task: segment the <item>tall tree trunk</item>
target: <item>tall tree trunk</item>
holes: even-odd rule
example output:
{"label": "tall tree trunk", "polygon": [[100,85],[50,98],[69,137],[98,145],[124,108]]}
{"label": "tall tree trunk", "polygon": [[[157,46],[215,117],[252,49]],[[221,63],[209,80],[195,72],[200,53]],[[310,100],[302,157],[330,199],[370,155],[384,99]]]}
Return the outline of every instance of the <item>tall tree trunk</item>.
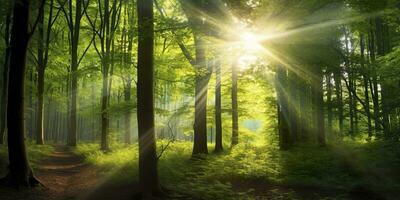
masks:
{"label": "tall tree trunk", "polygon": [[108,135],[109,129],[108,108],[108,100],[109,96],[108,89],[108,70],[107,72],[103,74],[103,85],[102,89],[101,108],[101,150],[106,151],[110,150],[109,149]]}
{"label": "tall tree trunk", "polygon": [[36,132],[36,143],[40,145],[44,145],[44,126],[43,128],[44,122],[43,116],[44,112],[44,99],[43,101],[44,91],[45,66],[44,59],[44,11],[43,9],[39,15],[38,28],[38,50],[37,54],[38,54],[37,62],[38,66],[37,65],[38,78],[37,82],[38,86],[38,91],[37,95],[38,95],[37,104],[37,108],[36,127],[37,125]]}
{"label": "tall tree trunk", "polygon": [[222,114],[221,99],[221,65],[220,61],[216,61],[215,66],[216,76],[215,95],[215,123],[216,131],[215,148],[214,152],[219,152],[223,151],[222,134],[222,119],[221,112]]}
{"label": "tall tree trunk", "polygon": [[368,138],[371,139],[372,135],[372,131],[371,116],[370,109],[369,90],[369,81],[368,70],[365,65],[366,60],[365,59],[365,38],[363,34],[360,34],[360,41],[361,61],[361,67],[364,72],[363,76],[364,88],[365,105],[365,110],[367,118],[368,134]]}
{"label": "tall tree trunk", "polygon": [[291,102],[289,105],[289,122],[291,137],[291,142],[293,143],[297,140],[298,136],[298,105],[298,101],[296,89],[296,84],[297,76],[293,71],[289,70],[288,73],[288,81],[287,85],[288,91],[288,97]]}
{"label": "tall tree trunk", "polygon": [[288,99],[286,95],[285,94],[285,87],[284,87],[287,83],[287,74],[286,70],[282,66],[278,66],[276,76],[277,81],[276,82],[276,87],[278,102],[278,123],[279,139],[279,143],[280,149],[285,150],[289,149],[290,147],[291,142],[289,124],[289,120],[288,116],[289,114],[288,103]]}
{"label": "tall tree trunk", "polygon": [[0,111],[1,109],[0,116],[0,144],[3,144],[4,142],[5,137],[7,128],[7,115],[6,117],[7,110],[8,88],[9,73],[10,51],[10,39],[11,17],[11,12],[9,12],[6,18],[6,26],[4,31],[6,48],[4,63],[2,72],[1,77],[2,75],[2,90],[0,93]]}
{"label": "tall tree trunk", "polygon": [[71,146],[76,146],[77,142],[77,107],[78,85],[78,51],[80,32],[80,25],[82,14],[81,16],[82,10],[82,4],[81,0],[76,0],[75,5],[75,22],[72,28],[71,33],[71,88],[70,92],[71,98],[71,103],[69,124],[68,145]]}
{"label": "tall tree trunk", "polygon": [[194,119],[195,117],[194,132],[194,145],[192,155],[195,156],[199,154],[208,154],[207,141],[207,102],[208,84],[210,77],[209,73],[205,75],[206,67],[206,58],[204,42],[201,38],[195,36],[196,56],[196,71],[197,69],[195,88],[195,114]]}
{"label": "tall tree trunk", "polygon": [[344,122],[343,124],[344,119],[343,110],[343,100],[342,87],[342,83],[341,74],[342,72],[339,65],[337,71],[336,69],[334,74],[335,86],[336,105],[338,112],[337,116],[338,114],[339,130],[339,135],[341,135],[343,134]]}
{"label": "tall tree trunk", "polygon": [[26,65],[26,56],[30,35],[28,31],[29,15],[29,0],[21,0],[14,4],[13,19],[13,24],[11,34],[10,71],[8,90],[9,91],[8,100],[7,118],[8,134],[9,173],[3,180],[12,185],[17,186],[23,185],[28,186],[32,186],[37,185],[38,181],[34,177],[27,158],[24,136],[25,127],[24,120],[24,89]]}
{"label": "tall tree trunk", "polygon": [[[384,77],[380,76],[381,95],[382,115],[383,123],[384,135],[387,140],[390,136],[391,132],[390,127],[390,119],[389,121],[390,108],[387,103],[389,99],[388,91],[386,91],[387,87]],[[376,41],[377,45],[377,54],[380,56],[384,56],[387,52],[387,46],[386,41],[387,39],[385,34],[385,30],[384,30],[386,26],[383,21],[384,20],[380,17],[376,17],[375,20]]]}
{"label": "tall tree trunk", "polygon": [[313,67],[315,68],[314,74],[315,76],[313,79],[314,96],[315,100],[314,99],[316,126],[317,136],[317,140],[320,146],[325,146],[326,144],[325,127],[324,108],[323,87],[323,76],[322,69],[317,67]]}
{"label": "tall tree trunk", "polygon": [[328,125],[328,129],[327,127],[328,134],[331,134],[333,129],[333,110],[332,93],[333,93],[332,86],[333,88],[331,81],[332,81],[332,77],[330,72],[328,72],[326,76],[327,92],[327,105]]}
{"label": "tall tree trunk", "polygon": [[[131,144],[131,110],[128,110],[125,114],[125,143],[127,144]],[[131,101],[131,82],[130,77],[127,81],[126,85],[124,89],[125,89],[124,91],[125,103],[129,104]]]}
{"label": "tall tree trunk", "polygon": [[234,61],[233,65],[232,66],[232,88],[231,92],[232,110],[232,136],[231,145],[234,146],[238,144],[239,131],[238,114],[238,93],[237,95],[238,89],[238,76],[237,61]]}
{"label": "tall tree trunk", "polygon": [[154,112],[154,49],[153,0],[137,0],[138,26],[138,66],[137,99],[137,111],[139,143],[139,182],[145,199],[146,198],[157,194],[161,191],[158,176],[157,163],[156,142],[155,135]]}

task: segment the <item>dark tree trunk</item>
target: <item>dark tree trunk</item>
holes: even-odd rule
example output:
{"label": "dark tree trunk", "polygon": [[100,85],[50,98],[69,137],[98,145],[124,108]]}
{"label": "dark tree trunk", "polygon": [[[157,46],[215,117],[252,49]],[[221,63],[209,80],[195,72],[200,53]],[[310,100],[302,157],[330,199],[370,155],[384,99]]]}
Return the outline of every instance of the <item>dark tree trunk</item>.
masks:
{"label": "dark tree trunk", "polygon": [[108,135],[109,129],[108,109],[108,101],[109,97],[108,86],[108,72],[105,73],[107,74],[103,74],[103,85],[102,89],[101,108],[101,150],[106,151],[110,150],[109,149]]}
{"label": "dark tree trunk", "polygon": [[5,134],[6,136],[7,124],[7,115],[6,117],[7,109],[8,87],[9,72],[10,52],[10,38],[11,16],[11,12],[9,12],[6,18],[6,25],[4,33],[5,37],[6,50],[5,54],[4,63],[1,76],[2,76],[2,90],[0,93],[0,144],[4,144]]}
{"label": "dark tree trunk", "polygon": [[43,116],[44,112],[44,79],[45,73],[44,52],[44,26],[43,28],[44,22],[44,11],[43,9],[39,15],[38,28],[38,56],[37,61],[38,67],[37,65],[38,81],[38,95],[37,104],[36,131],[37,131],[36,136],[36,143],[40,145],[44,145],[44,126],[43,128],[44,122]]}
{"label": "dark tree trunk", "polygon": [[332,133],[333,127],[332,125],[333,121],[333,108],[332,95],[333,91],[332,89],[332,85],[331,80],[332,82],[332,77],[330,72],[328,72],[326,77],[327,91],[327,105],[328,125],[328,134]]}
{"label": "dark tree trunk", "polygon": [[[125,114],[125,143],[127,144],[131,144],[131,110],[128,110]],[[128,81],[127,79],[127,83],[125,87],[124,94],[126,104],[131,102],[131,82],[130,77]]]}
{"label": "dark tree trunk", "polygon": [[341,74],[342,72],[339,65],[338,68],[335,72],[334,74],[335,86],[336,104],[336,107],[338,111],[337,115],[339,124],[339,135],[342,135],[343,133],[344,124],[343,122],[344,118],[343,113],[343,104],[342,87],[342,83]]}
{"label": "dark tree trunk", "polygon": [[368,70],[365,66],[365,38],[363,34],[360,34],[360,41],[361,61],[361,67],[364,72],[363,76],[364,86],[365,105],[365,110],[367,118],[368,134],[368,138],[371,139],[372,135],[372,131],[371,116],[370,109],[369,90],[369,81]]}
{"label": "dark tree trunk", "polygon": [[232,108],[232,136],[231,145],[234,146],[238,144],[239,131],[238,116],[238,94],[237,96],[238,88],[238,74],[237,63],[235,60],[232,66],[232,88],[231,92]]}
{"label": "dark tree trunk", "polygon": [[155,195],[160,192],[160,188],[158,175],[157,164],[156,141],[155,136],[154,111],[154,57],[154,49],[153,0],[137,0],[138,24],[138,66],[137,99],[137,109],[139,144],[139,181],[144,197]]}
{"label": "dark tree trunk", "polygon": [[30,35],[28,31],[29,15],[29,0],[21,0],[14,5],[13,18],[13,24],[11,34],[10,70],[8,90],[9,91],[8,100],[7,118],[8,132],[9,172],[9,174],[2,180],[9,184],[16,186],[24,185],[25,186],[33,186],[38,184],[38,182],[34,177],[27,158],[26,148],[24,140],[24,133],[25,129],[24,118],[24,90],[26,63],[26,56]]}
{"label": "dark tree trunk", "polygon": [[291,142],[293,143],[297,140],[298,136],[298,109],[298,100],[297,96],[296,87],[297,83],[296,82],[297,78],[295,73],[292,71],[288,71],[288,82],[287,89],[288,97],[291,102],[289,105],[289,122],[291,137]]}
{"label": "dark tree trunk", "polygon": [[76,146],[77,142],[77,107],[78,85],[78,51],[80,32],[80,25],[82,14],[82,4],[81,0],[76,0],[75,5],[75,22],[71,28],[70,26],[71,38],[71,88],[70,92],[71,98],[71,103],[69,124],[68,145],[71,146]]}
{"label": "dark tree trunk", "polygon": [[215,121],[216,131],[215,148],[215,152],[219,152],[223,151],[222,134],[222,119],[221,115],[222,111],[221,104],[221,68],[220,63],[218,60],[215,64],[216,77],[215,96]]}
{"label": "dark tree trunk", "polygon": [[282,66],[278,66],[276,77],[277,75],[276,87],[278,102],[278,123],[279,139],[279,143],[280,149],[285,150],[289,149],[291,145],[290,131],[289,124],[289,118],[288,99],[286,95],[285,94],[285,89],[284,87],[287,83],[287,74],[286,70]]}
{"label": "dark tree trunk", "polygon": [[317,137],[319,145],[324,146],[326,145],[325,127],[324,108],[323,87],[323,76],[322,69],[318,68],[317,68],[314,74],[316,75],[316,79],[314,84],[313,85],[315,91],[314,95],[315,101],[316,110],[315,108],[316,114],[316,125]]}
{"label": "dark tree trunk", "polygon": [[[390,114],[390,106],[388,106],[388,102],[390,97],[387,90],[387,83],[385,82],[385,78],[381,76],[380,79],[381,93],[381,97],[382,115],[384,135],[386,139],[389,139],[391,133],[390,126],[391,128],[389,116]],[[388,48],[387,39],[385,32],[386,24],[384,24],[383,19],[380,17],[376,17],[375,20],[376,41],[377,47],[377,54],[380,56],[384,56],[387,52]]]}
{"label": "dark tree trunk", "polygon": [[196,65],[197,69],[195,92],[195,109],[194,140],[194,145],[192,155],[195,156],[199,154],[208,154],[207,141],[207,103],[208,83],[211,75],[207,72],[208,74],[204,75],[206,68],[206,59],[204,43],[202,39],[195,36],[196,56]]}
{"label": "dark tree trunk", "polygon": [[37,112],[36,123],[37,127],[37,133],[36,142],[41,145],[44,144],[44,130],[43,126],[44,122],[44,104],[43,100],[44,92],[45,72],[48,60],[51,30],[53,23],[53,8],[54,0],[51,0],[49,6],[49,14],[47,24],[47,29],[45,34],[44,29],[44,9],[41,9],[39,16],[38,27],[39,32],[38,35],[38,65],[37,69],[38,75],[38,89]]}

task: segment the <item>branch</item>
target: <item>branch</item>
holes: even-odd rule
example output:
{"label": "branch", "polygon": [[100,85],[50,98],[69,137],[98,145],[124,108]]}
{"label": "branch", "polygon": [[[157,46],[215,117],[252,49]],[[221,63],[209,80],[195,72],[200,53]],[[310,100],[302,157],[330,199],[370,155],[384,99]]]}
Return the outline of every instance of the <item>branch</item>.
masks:
{"label": "branch", "polygon": [[[38,59],[37,58],[30,48],[28,48],[28,51],[34,59],[34,60],[36,63],[37,64],[38,64]],[[37,67],[37,65],[35,66]]]}
{"label": "branch", "polygon": [[92,44],[95,39],[95,34],[93,34],[92,38],[89,44],[85,49],[79,60],[77,65],[79,66],[84,57]]}
{"label": "branch", "polygon": [[41,3],[39,9],[39,13],[35,20],[35,21],[32,27],[31,28],[30,32],[28,33],[29,37],[33,37],[31,36],[33,35],[36,28],[38,24],[40,19],[44,13],[44,10],[45,0],[41,0]]}
{"label": "branch", "polygon": [[68,28],[71,30],[73,30],[73,26],[71,21],[70,20],[68,16],[68,14],[65,9],[65,5],[67,1],[68,1],[70,0],[65,0],[64,3],[61,3],[60,0],[57,0],[57,1],[60,6],[60,8],[63,12],[68,25]]}
{"label": "branch", "polygon": [[[365,102],[363,102],[361,98],[358,97],[360,96],[358,96],[356,91],[354,90],[355,89],[351,90],[348,82],[346,78],[342,75],[342,77],[345,82],[347,88],[349,92],[353,94],[354,98],[355,96],[356,98],[362,105],[364,110],[367,110],[366,107],[367,109],[367,106]],[[384,123],[380,121],[382,120],[378,120],[378,124],[379,122],[382,126],[383,124]],[[367,113],[364,114],[367,115]],[[372,115],[371,112],[370,115]]]}
{"label": "branch", "polygon": [[[186,47],[183,43],[183,42],[179,40],[175,34],[175,32],[174,30],[170,30],[174,36],[173,38],[178,44],[182,52],[186,58],[190,63],[193,66],[197,65],[195,60],[191,55],[189,51],[188,51]],[[162,9],[157,0],[154,0],[155,5],[157,10],[158,10],[160,14],[162,19],[165,20],[166,20],[166,17]]]}

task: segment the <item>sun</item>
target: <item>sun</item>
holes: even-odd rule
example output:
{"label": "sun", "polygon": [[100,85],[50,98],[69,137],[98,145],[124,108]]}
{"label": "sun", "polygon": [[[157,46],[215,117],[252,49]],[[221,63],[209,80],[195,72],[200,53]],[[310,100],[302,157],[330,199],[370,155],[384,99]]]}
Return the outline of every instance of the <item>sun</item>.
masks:
{"label": "sun", "polygon": [[256,52],[262,50],[263,48],[261,44],[262,40],[262,37],[254,33],[250,32],[245,32],[240,36],[240,40],[242,45],[245,50],[251,52],[249,53],[256,51]]}

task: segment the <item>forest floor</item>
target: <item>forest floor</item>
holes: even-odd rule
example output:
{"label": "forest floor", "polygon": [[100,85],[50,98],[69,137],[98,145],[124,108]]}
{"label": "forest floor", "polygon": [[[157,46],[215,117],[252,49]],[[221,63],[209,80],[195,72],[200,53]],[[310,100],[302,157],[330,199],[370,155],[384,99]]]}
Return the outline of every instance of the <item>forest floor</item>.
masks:
{"label": "forest floor", "polygon": [[[323,149],[316,147],[298,147],[286,152],[279,151],[270,146],[239,146],[219,154],[211,154],[199,160],[190,159],[190,150],[192,146],[189,142],[175,142],[159,161],[159,171],[161,184],[168,189],[169,199],[189,200],[238,199],[252,199],[281,200],[288,199],[309,200],[316,199],[332,200],[397,199],[400,195],[400,174],[398,170],[400,166],[400,149],[398,144],[374,143],[369,144],[333,145]],[[44,146],[28,145],[29,155],[36,175],[46,187],[22,190],[0,188],[0,200],[18,200],[22,199],[39,200],[67,200],[71,199],[104,200],[116,199],[121,200],[135,199],[138,192],[137,179],[138,164],[137,145],[114,144],[112,150],[106,153],[99,151],[99,144],[83,143],[72,149],[62,146]],[[4,176],[5,168],[6,148],[0,147],[0,176]]]}
{"label": "forest floor", "polygon": [[10,188],[0,188],[0,199],[5,200],[28,199],[42,200],[63,199],[78,199],[84,196],[89,191],[93,189],[99,181],[100,178],[95,167],[89,164],[85,163],[83,158],[73,153],[68,147],[62,146],[55,146],[54,151],[48,156],[37,163],[35,171],[35,175],[41,182],[44,186],[31,189],[23,190],[18,190]]}

